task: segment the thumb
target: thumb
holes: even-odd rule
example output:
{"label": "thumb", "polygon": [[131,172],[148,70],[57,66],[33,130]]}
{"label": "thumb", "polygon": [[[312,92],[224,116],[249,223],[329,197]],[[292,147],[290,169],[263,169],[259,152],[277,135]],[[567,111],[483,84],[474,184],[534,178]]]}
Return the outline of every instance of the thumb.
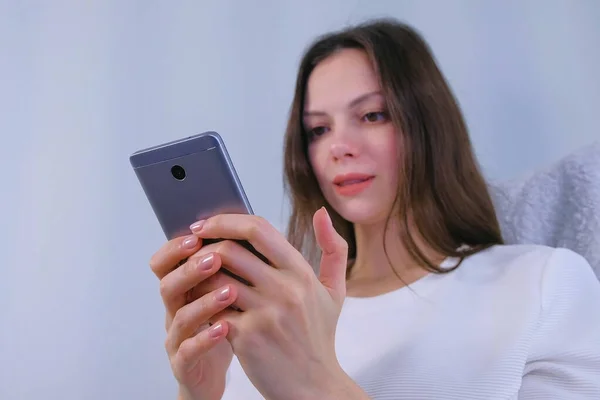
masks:
{"label": "thumb", "polygon": [[319,275],[320,282],[329,290],[333,297],[342,302],[346,294],[346,275],[348,252],[348,247],[347,243],[337,232],[333,226],[330,216],[323,206],[313,215],[313,225],[317,242],[322,252]]}

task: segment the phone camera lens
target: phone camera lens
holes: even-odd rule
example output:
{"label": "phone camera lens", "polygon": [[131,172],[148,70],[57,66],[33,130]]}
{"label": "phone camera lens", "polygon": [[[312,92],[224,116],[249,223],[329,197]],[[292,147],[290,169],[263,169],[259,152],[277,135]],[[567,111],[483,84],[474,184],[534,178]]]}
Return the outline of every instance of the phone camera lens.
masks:
{"label": "phone camera lens", "polygon": [[179,166],[180,165],[176,165],[171,168],[171,172],[174,178],[181,181],[182,180],[186,177],[186,173],[183,167]]}

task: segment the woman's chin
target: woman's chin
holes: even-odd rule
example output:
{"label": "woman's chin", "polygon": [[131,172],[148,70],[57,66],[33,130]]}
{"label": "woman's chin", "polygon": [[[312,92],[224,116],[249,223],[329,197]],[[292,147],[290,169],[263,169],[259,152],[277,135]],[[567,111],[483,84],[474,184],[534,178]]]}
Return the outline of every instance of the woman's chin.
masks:
{"label": "woman's chin", "polygon": [[374,204],[367,205],[365,204],[361,205],[355,204],[353,205],[345,205],[336,209],[343,218],[352,223],[358,225],[371,225],[381,223],[387,219],[388,213],[378,209]]}

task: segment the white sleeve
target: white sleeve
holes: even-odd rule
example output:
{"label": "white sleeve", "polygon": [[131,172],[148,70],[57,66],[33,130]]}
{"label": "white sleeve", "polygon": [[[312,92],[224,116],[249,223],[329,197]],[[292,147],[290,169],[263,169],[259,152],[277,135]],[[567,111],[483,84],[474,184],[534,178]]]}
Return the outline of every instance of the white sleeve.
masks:
{"label": "white sleeve", "polygon": [[539,323],[525,368],[518,399],[567,399],[571,400],[600,399],[600,283],[586,260],[578,254],[566,249],[555,249],[545,267],[541,284],[542,303]]}

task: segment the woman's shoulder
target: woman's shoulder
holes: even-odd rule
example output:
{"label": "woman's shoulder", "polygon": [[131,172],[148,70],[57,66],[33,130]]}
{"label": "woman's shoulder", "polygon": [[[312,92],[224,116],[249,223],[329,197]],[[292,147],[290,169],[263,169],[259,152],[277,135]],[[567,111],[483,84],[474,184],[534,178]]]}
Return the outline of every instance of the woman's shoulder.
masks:
{"label": "woman's shoulder", "polygon": [[511,263],[515,261],[527,261],[528,263],[543,264],[556,252],[561,252],[565,251],[574,255],[576,255],[576,253],[566,249],[552,247],[544,245],[532,244],[502,244],[492,246],[473,255],[472,258],[479,258],[482,260],[493,261],[500,264],[505,263]]}
{"label": "woman's shoulder", "polygon": [[542,295],[555,291],[560,290],[561,285],[573,285],[598,286],[600,284],[589,263],[584,257],[573,251],[565,248],[559,248],[533,244],[517,244],[515,245],[497,245],[468,257],[463,261],[464,265],[460,267],[457,271],[464,267],[463,273],[467,276],[480,277],[493,277],[500,281],[509,282],[514,281],[525,282],[534,286],[530,286],[531,290],[539,289]]}
{"label": "woman's shoulder", "polygon": [[534,244],[505,244],[501,245],[496,245],[477,253],[470,257],[473,262],[482,263],[499,266],[506,265],[522,266],[519,268],[535,269],[544,270],[547,266],[570,269],[573,268],[579,269],[583,268],[591,271],[591,267],[585,258],[579,254],[569,249],[565,248]]}

